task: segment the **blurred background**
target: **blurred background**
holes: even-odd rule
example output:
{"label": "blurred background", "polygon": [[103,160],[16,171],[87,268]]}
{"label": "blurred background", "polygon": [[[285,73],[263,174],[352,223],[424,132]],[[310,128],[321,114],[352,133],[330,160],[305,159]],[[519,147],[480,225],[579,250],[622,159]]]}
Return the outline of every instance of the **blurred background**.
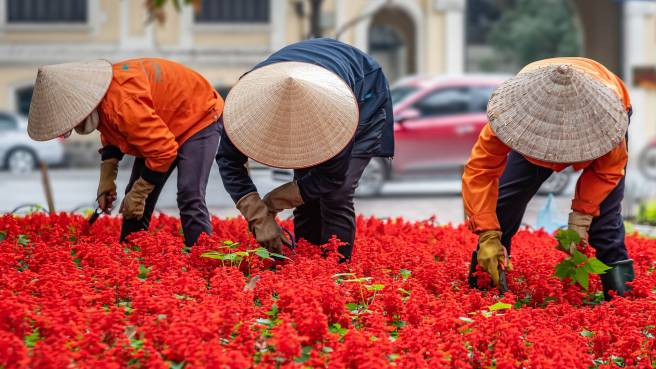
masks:
{"label": "blurred background", "polygon": [[[367,51],[379,61],[393,86],[395,109],[397,151],[394,161],[374,159],[363,176],[358,193],[357,212],[383,217],[404,216],[413,219],[425,219],[436,213],[439,222],[461,222],[463,218],[459,175],[482,126],[486,123],[485,110],[488,97],[500,83],[531,61],[556,56],[584,56],[598,60],[626,81],[635,108],[630,128],[630,159],[624,214],[644,223],[656,221],[656,208],[653,201],[656,173],[656,1],[646,0],[183,0],[0,0],[0,211],[24,211],[36,204],[46,205],[39,162],[47,163],[55,209],[70,211],[92,206],[97,182],[99,137],[73,135],[69,140],[35,144],[27,136],[25,128],[36,70],[39,65],[102,57],[114,62],[137,57],[163,57],[183,63],[203,74],[224,97],[242,74],[284,45],[311,37],[333,37]],[[540,194],[530,205],[525,222],[530,225],[542,225],[545,213],[556,223],[565,221],[577,174],[569,170],[551,177]],[[207,201],[212,211],[221,217],[238,214],[222,186],[216,166],[209,183]],[[290,173],[253,165],[253,175],[262,193],[290,178]],[[174,179],[168,182],[159,203],[160,211],[177,214]],[[119,186],[124,186],[130,170],[128,159],[119,177]]]}

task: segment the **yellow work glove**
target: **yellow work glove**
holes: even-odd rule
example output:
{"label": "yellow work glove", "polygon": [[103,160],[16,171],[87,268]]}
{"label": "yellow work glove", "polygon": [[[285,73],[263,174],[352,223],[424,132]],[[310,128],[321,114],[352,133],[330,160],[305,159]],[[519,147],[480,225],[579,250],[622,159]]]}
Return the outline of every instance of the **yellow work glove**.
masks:
{"label": "yellow work glove", "polygon": [[117,197],[116,188],[116,180],[118,172],[118,159],[109,159],[101,162],[100,171],[100,175],[97,193],[97,199],[100,209],[107,213],[111,212],[113,204]]}
{"label": "yellow work glove", "polygon": [[477,254],[477,258],[478,264],[489,273],[495,286],[499,287],[499,280],[500,280],[498,268],[500,264],[503,270],[506,266],[506,253],[505,248],[501,243],[501,231],[484,231],[479,234],[479,246]]}
{"label": "yellow work glove", "polygon": [[235,205],[247,221],[249,230],[254,236],[257,242],[263,247],[272,252],[280,253],[283,244],[290,245],[290,242],[286,239],[280,226],[276,223],[274,214],[269,209],[257,192],[251,192],[240,199]]}
{"label": "yellow work glove", "polygon": [[[568,224],[568,230],[572,230],[576,232],[579,236],[581,240],[582,245],[587,245],[588,241],[588,232],[591,224],[594,217],[591,215],[581,213],[576,211],[572,211],[569,215]],[[572,254],[578,245],[572,243],[569,250],[565,250],[558,244],[558,249],[567,253]]]}
{"label": "yellow work glove", "polygon": [[139,219],[143,217],[147,196],[155,189],[155,185],[150,183],[141,177],[135,181],[131,189],[124,198],[119,211],[125,219]]}
{"label": "yellow work glove", "polygon": [[301,205],[304,203],[300,193],[300,190],[296,182],[288,182],[274,189],[265,196],[263,200],[271,212],[275,214],[285,209],[291,209]]}

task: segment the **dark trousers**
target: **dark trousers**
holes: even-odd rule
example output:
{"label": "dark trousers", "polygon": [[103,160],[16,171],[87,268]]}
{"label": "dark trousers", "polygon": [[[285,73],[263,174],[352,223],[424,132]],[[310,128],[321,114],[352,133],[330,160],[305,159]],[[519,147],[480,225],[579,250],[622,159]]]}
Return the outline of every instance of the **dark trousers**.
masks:
{"label": "dark trousers", "polygon": [[[502,244],[507,248],[510,255],[512,238],[519,229],[528,203],[537,192],[544,181],[552,174],[553,170],[535,165],[528,161],[519,153],[512,151],[509,155],[507,165],[500,179],[499,190],[496,213],[501,226],[502,236]],[[625,232],[621,209],[625,185],[625,181],[623,177],[617,185],[600,205],[600,215],[594,218],[589,231],[589,242],[596,250],[596,257],[606,264],[628,259],[626,247],[624,242]]]}
{"label": "dark trousers", "polygon": [[[315,245],[325,244],[334,236],[347,244],[339,248],[339,253],[343,255],[345,259],[350,259],[355,237],[355,224],[354,193],[363,172],[370,160],[369,158],[352,158],[349,165],[344,184],[338,189],[314,201],[308,202],[294,209],[294,229],[296,238],[302,238]],[[301,177],[310,169],[294,170],[295,180]]]}
{"label": "dark trousers", "polygon": [[[212,164],[217,153],[220,136],[219,123],[214,123],[195,134],[182,144],[179,149],[176,160],[169,170],[166,176],[167,180],[176,166],[178,170],[177,187],[177,201],[186,245],[191,246],[196,243],[201,233],[211,234],[211,225],[209,213],[205,203],[206,189]],[[158,198],[166,181],[154,188],[147,198],[143,217],[139,219],[124,219],[121,231],[121,242],[132,233],[148,229],[151,218]],[[144,159],[137,158],[134,163],[131,176],[126,189],[126,195],[130,190],[134,182],[138,179],[145,164]]]}

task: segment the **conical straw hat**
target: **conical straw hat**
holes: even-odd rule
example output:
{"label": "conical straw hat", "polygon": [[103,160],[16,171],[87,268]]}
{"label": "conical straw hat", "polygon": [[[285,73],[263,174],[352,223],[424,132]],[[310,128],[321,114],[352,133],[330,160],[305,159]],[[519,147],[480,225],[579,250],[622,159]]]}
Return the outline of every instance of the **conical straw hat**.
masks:
{"label": "conical straw hat", "polygon": [[499,139],[511,148],[526,156],[547,162],[560,163],[576,163],[595,159],[604,155],[620,144],[626,133],[628,126],[628,118],[627,113],[617,94],[597,80],[567,65],[554,65],[519,74],[502,84],[493,94],[488,104],[487,113],[491,127]]}
{"label": "conical straw hat", "polygon": [[112,79],[112,66],[108,61],[102,60],[68,63],[44,66],[39,68],[34,88],[28,119],[28,133],[31,138],[38,141],[43,141],[52,139],[62,135],[72,129],[86,118],[97,106],[105,95]]}
{"label": "conical straw hat", "polygon": [[293,62],[281,62],[259,68],[245,75],[231,90],[226,99],[224,110],[224,127],[229,138],[242,153],[256,161],[274,167],[294,169],[310,167],[329,160],[343,150],[353,137],[358,124],[359,111],[356,99],[352,91],[340,77],[324,68],[309,63]]}

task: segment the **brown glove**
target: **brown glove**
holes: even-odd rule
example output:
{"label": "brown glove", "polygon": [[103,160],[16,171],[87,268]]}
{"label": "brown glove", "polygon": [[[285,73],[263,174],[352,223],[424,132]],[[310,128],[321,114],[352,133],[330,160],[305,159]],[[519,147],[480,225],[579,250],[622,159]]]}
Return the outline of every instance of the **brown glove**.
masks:
{"label": "brown glove", "polygon": [[501,236],[501,232],[497,231],[484,231],[479,234],[479,247],[477,255],[478,264],[489,273],[495,286],[499,287],[499,273],[498,268],[500,264],[504,269],[506,266],[506,251],[500,240]]}
{"label": "brown glove", "polygon": [[301,196],[299,187],[295,181],[284,184],[274,189],[265,196],[263,200],[269,210],[275,214],[285,209],[292,209],[303,204],[304,202]]}
{"label": "brown glove", "polygon": [[237,208],[248,222],[249,231],[253,234],[257,242],[263,247],[272,252],[280,253],[282,244],[290,245],[290,243],[285,237],[281,228],[275,221],[275,216],[268,208],[257,192],[251,192],[240,199],[236,204]]}
{"label": "brown glove", "polygon": [[[569,215],[568,224],[568,230],[572,230],[576,232],[579,236],[583,245],[587,245],[588,241],[588,232],[591,224],[594,217],[591,215],[584,214],[576,211],[572,211]],[[578,245],[572,243],[569,250],[563,250],[559,244],[558,248],[562,251],[572,254]]]}
{"label": "brown glove", "polygon": [[118,159],[109,159],[102,161],[100,168],[100,175],[97,193],[97,199],[100,209],[106,213],[110,212],[117,195],[116,192],[116,180],[118,172]]}
{"label": "brown glove", "polygon": [[134,183],[131,189],[124,198],[121,204],[120,211],[124,218],[129,219],[139,219],[143,217],[147,196],[154,190],[155,186],[142,178],[138,178]]}

